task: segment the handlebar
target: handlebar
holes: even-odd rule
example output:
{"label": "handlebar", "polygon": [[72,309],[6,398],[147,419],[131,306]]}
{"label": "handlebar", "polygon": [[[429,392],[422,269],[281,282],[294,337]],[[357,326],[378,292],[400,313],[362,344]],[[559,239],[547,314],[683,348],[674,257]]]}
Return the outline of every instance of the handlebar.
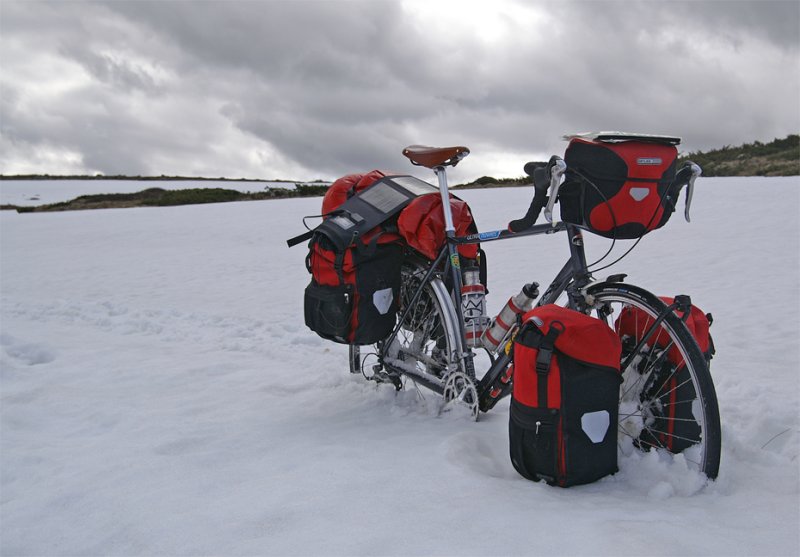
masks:
{"label": "handlebar", "polygon": [[[567,169],[566,163],[559,156],[553,156],[545,166],[531,162],[525,164],[524,171],[533,178],[534,197],[526,214],[522,219],[512,220],[507,227],[512,232],[520,232],[534,226],[543,208],[547,221],[555,226],[552,216],[552,211],[558,196],[562,178]],[[676,174],[674,183],[678,185],[678,191],[687,184],[684,215],[686,221],[690,223],[690,209],[692,201],[695,181],[702,173],[701,167],[690,161],[685,161]]]}
{"label": "handlebar", "polygon": [[[538,218],[543,208],[548,222],[553,223],[552,216],[552,209],[558,194],[561,178],[566,170],[566,165],[561,157],[553,156],[546,165],[542,166],[530,162],[525,165],[524,169],[526,173],[533,178],[534,197],[528,210],[524,217],[510,222],[507,228],[512,232],[520,232],[533,226]],[[548,197],[548,188],[550,193]]]}

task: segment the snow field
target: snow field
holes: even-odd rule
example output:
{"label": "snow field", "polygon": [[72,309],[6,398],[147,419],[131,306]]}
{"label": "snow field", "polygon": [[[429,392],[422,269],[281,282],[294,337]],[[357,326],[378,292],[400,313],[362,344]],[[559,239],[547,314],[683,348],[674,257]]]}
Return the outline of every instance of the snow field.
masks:
{"label": "snow field", "polygon": [[[621,458],[619,473],[594,484],[563,490],[529,482],[517,475],[508,460],[507,400],[475,424],[458,411],[438,415],[437,396],[409,385],[404,392],[370,384],[347,372],[347,348],[320,339],[302,324],[302,291],[308,281],[304,247],[286,248],[285,239],[302,231],[301,216],[318,213],[320,199],[298,199],[183,207],[126,209],[45,214],[0,213],[0,551],[4,555],[531,555],[796,555],[800,553],[799,380],[800,239],[798,178],[779,179],[703,179],[698,182],[691,225],[676,214],[665,228],[647,236],[625,260],[598,275],[629,272],[629,281],[660,294],[690,293],[697,305],[715,315],[712,330],[718,353],[712,364],[723,422],[723,454],[719,480],[710,484],[687,470],[682,460],[637,453]],[[484,244],[489,260],[489,311],[494,314],[527,281],[549,282],[566,258],[565,235]],[[518,188],[459,192],[472,208],[481,230],[496,229],[525,212],[532,191]],[[608,242],[587,236],[589,255],[601,256]]]}

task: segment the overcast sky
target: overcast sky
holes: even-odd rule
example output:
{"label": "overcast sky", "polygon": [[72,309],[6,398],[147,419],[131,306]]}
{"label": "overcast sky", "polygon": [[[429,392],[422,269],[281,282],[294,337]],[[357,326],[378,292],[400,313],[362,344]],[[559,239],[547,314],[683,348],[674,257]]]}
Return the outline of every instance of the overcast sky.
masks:
{"label": "overcast sky", "polygon": [[0,173],[86,173],[306,179],[327,178],[375,168],[417,172],[400,153],[406,144],[467,145],[473,153],[457,168],[454,177],[461,180],[485,175],[520,176],[525,161],[542,160],[565,149],[562,134],[594,130],[619,130],[680,135],[684,152],[772,139],[800,131],[800,1],[712,1],[424,1],[72,2],[33,3],[2,0],[0,7]]}

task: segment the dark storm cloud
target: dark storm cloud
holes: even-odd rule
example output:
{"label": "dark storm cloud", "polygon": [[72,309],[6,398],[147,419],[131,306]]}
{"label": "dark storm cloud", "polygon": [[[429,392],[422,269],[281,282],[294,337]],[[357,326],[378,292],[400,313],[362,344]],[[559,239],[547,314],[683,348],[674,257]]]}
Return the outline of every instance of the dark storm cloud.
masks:
{"label": "dark storm cloud", "polygon": [[[561,133],[594,129],[623,129],[684,135],[686,149],[707,148],[797,133],[800,126],[798,51],[800,44],[800,3],[763,1],[661,2],[566,2],[446,3],[274,1],[270,2],[136,2],[25,4],[4,2],[0,27],[4,61],[9,54],[30,56],[30,63],[3,64],[2,137],[16,155],[0,159],[6,167],[42,147],[78,154],[87,169],[110,173],[198,173],[315,178],[374,168],[409,169],[399,152],[406,143],[468,144],[475,155],[457,170],[471,177],[483,173],[518,175],[524,160],[562,151]],[[64,74],[57,80],[48,64],[60,66]],[[48,84],[43,92],[36,87],[36,78]]]}

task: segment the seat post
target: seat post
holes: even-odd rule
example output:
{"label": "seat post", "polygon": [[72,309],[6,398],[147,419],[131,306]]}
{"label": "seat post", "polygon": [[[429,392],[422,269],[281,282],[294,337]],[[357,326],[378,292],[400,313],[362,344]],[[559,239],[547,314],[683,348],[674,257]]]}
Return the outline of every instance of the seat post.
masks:
{"label": "seat post", "polygon": [[448,237],[453,237],[455,234],[451,206],[449,200],[449,192],[446,174],[446,170],[444,166],[435,166],[434,171],[438,179],[440,192],[442,199],[442,207],[445,219],[445,232]]}

